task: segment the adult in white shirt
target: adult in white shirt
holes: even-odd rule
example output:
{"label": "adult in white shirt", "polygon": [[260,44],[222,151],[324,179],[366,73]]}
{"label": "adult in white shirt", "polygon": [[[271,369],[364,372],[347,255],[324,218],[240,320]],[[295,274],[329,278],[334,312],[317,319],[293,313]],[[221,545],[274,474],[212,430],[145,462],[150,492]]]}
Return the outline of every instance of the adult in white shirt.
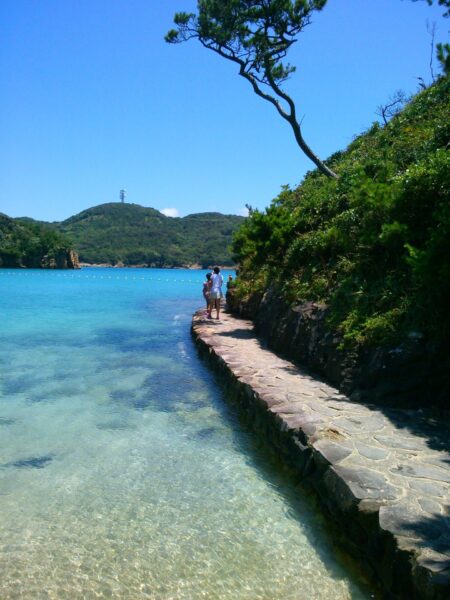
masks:
{"label": "adult in white shirt", "polygon": [[210,301],[209,305],[208,318],[212,318],[212,311],[215,306],[217,312],[216,319],[219,319],[221,304],[221,299],[223,295],[222,291],[223,277],[220,272],[220,267],[214,267],[213,272],[211,278]]}

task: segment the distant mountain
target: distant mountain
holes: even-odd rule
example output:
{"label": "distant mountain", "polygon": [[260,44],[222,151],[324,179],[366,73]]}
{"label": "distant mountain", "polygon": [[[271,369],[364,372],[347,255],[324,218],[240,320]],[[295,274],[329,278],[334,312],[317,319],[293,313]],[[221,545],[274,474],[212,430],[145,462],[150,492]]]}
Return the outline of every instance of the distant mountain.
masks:
{"label": "distant mountain", "polygon": [[17,220],[0,213],[0,267],[11,268],[78,268],[78,257],[71,247],[69,240],[59,233],[46,226],[28,219]]}
{"label": "distant mountain", "polygon": [[204,267],[215,264],[233,265],[230,247],[233,232],[244,222],[244,217],[214,213],[199,213],[180,218],[167,217],[153,208],[147,208],[136,204],[106,203],[86,210],[60,223],[48,223],[47,226],[61,233],[71,241],[82,263],[97,264],[122,264],[126,266],[141,265],[156,267],[176,267],[198,265]]}

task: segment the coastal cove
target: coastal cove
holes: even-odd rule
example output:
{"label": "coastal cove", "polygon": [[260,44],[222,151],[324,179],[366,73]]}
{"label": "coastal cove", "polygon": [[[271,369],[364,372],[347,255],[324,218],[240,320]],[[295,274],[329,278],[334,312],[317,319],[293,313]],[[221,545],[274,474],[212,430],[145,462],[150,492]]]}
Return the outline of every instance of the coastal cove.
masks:
{"label": "coastal cove", "polygon": [[0,600],[450,600],[450,0],[345,1],[311,0],[189,0],[185,2],[75,2],[2,0],[1,104],[4,121],[1,142],[2,201],[0,205]]}
{"label": "coastal cove", "polygon": [[31,598],[44,594],[50,598],[110,597],[119,599],[218,598],[224,599],[367,600],[374,594],[347,566],[336,550],[328,526],[309,498],[298,493],[296,482],[284,471],[240,420],[236,409],[225,401],[224,392],[198,356],[190,334],[191,314],[202,304],[201,287],[205,272],[190,270],[97,268],[72,271],[0,269],[2,327],[0,333],[0,423],[2,446],[0,473],[0,598]]}

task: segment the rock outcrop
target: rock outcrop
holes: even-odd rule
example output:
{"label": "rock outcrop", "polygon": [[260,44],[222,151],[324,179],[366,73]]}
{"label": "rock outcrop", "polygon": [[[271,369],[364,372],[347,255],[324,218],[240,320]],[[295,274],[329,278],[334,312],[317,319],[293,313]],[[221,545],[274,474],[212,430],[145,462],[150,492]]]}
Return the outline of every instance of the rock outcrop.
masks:
{"label": "rock outcrop", "polygon": [[74,250],[70,249],[62,249],[57,252],[51,255],[45,255],[40,261],[40,268],[51,269],[79,269],[80,267],[78,255]]}

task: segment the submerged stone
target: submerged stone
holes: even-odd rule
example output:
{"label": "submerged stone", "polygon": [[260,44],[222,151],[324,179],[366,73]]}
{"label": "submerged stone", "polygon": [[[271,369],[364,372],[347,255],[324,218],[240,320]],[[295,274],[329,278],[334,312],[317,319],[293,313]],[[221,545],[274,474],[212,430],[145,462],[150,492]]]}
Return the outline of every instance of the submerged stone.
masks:
{"label": "submerged stone", "polygon": [[4,464],[3,466],[7,468],[33,468],[40,469],[46,466],[53,460],[52,456],[47,455],[47,456],[34,457],[26,459],[23,459]]}

